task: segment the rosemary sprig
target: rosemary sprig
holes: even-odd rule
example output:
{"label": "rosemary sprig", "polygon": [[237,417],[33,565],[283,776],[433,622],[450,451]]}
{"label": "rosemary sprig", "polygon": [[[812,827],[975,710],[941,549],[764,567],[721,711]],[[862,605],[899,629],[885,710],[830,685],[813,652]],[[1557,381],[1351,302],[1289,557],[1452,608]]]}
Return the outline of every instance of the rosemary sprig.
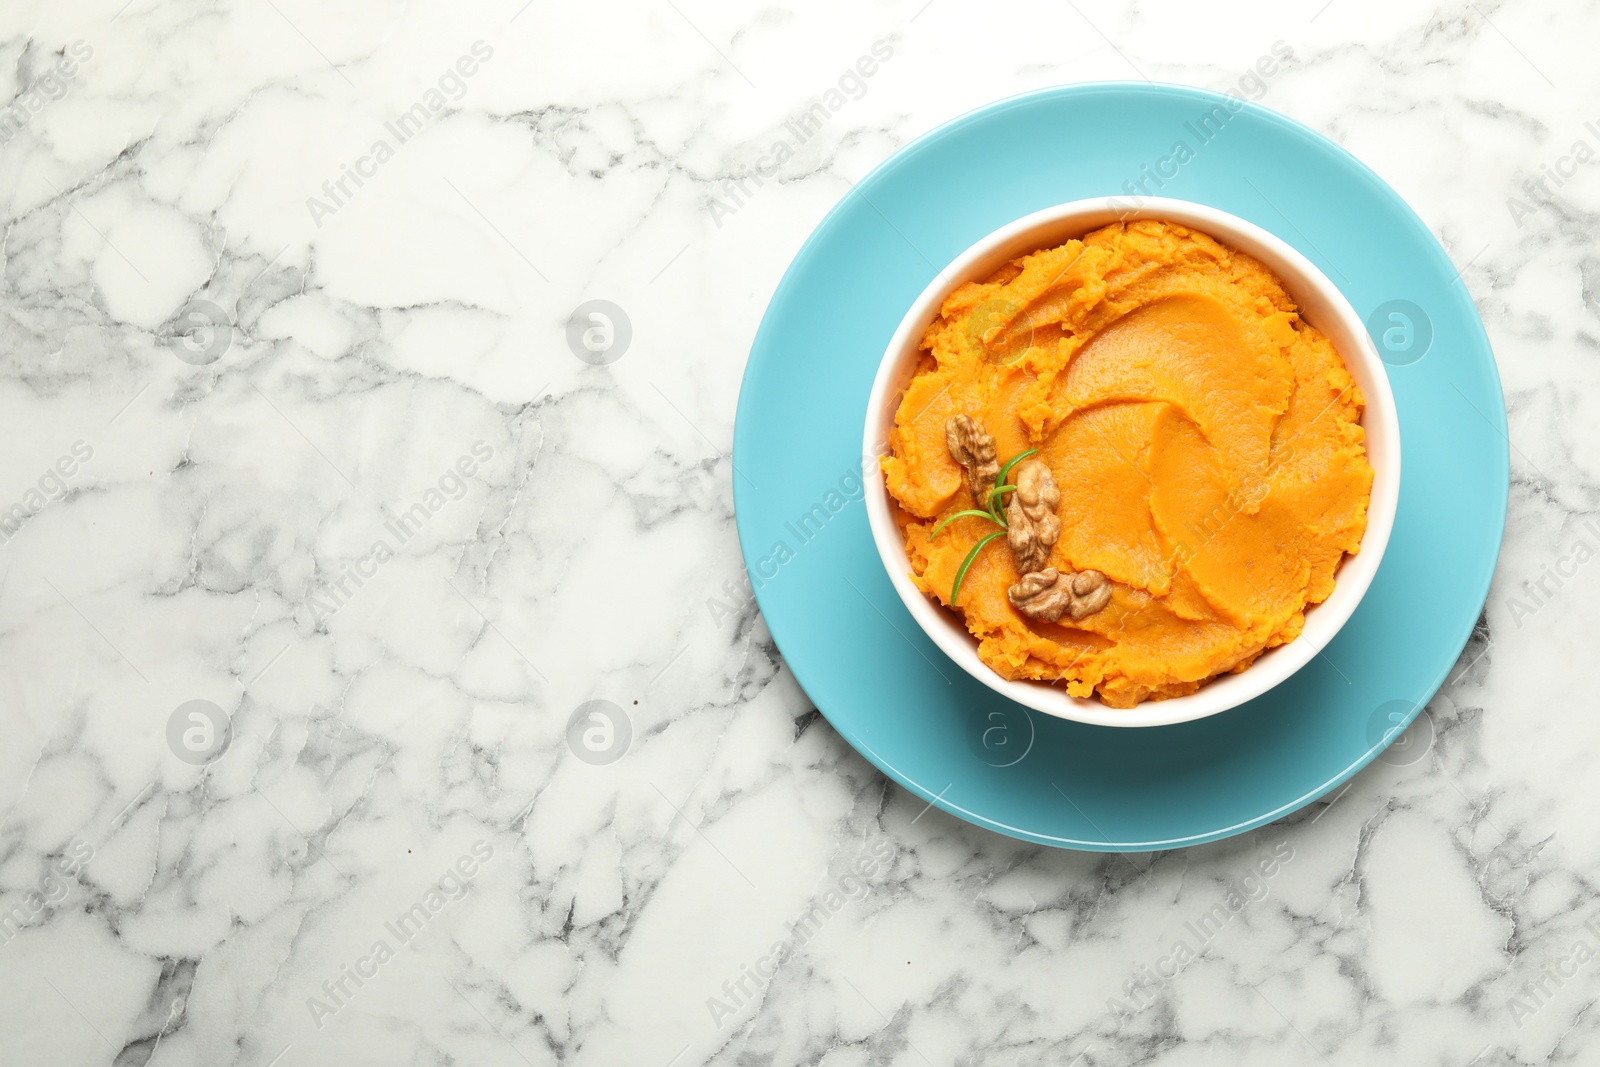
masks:
{"label": "rosemary sprig", "polygon": [[950,603],[954,605],[959,594],[961,584],[968,570],[982,549],[990,542],[1006,535],[1006,530],[998,530],[986,536],[976,543],[959,568],[954,580]]}
{"label": "rosemary sprig", "polygon": [[1037,453],[1038,449],[1028,449],[1013,456],[1000,468],[995,485],[987,495],[987,510],[965,509],[952,514],[939,523],[929,535],[930,541],[953,522],[962,517],[985,518],[1001,528],[980,539],[969,552],[958,570],[953,583],[950,604],[955,605],[962,582],[969,569],[983,548],[992,541],[1006,534],[1008,527],[1002,504],[1002,494],[1016,490],[1017,485],[1005,483],[1007,476],[1017,463]]}
{"label": "rosemary sprig", "polygon": [[1012,469],[1021,461],[1037,454],[1038,448],[1025,450],[1011,457],[1000,469],[997,475],[995,487],[991,490],[988,499],[988,508],[995,521],[1005,528],[1009,525],[1004,513],[1000,494],[1015,490],[1017,486],[1006,482]]}
{"label": "rosemary sprig", "polygon": [[964,517],[972,517],[985,518],[996,522],[994,514],[990,511],[971,509],[955,512],[937,525],[928,538],[931,542],[939,532],[958,519]]}
{"label": "rosemary sprig", "polygon": [[1039,450],[1035,448],[1023,451],[1010,458],[1001,468],[997,476],[997,485],[1004,484],[1012,468],[1019,462],[1036,454]]}
{"label": "rosemary sprig", "polygon": [[988,513],[995,522],[1004,527],[1008,527],[1009,523],[1004,514],[1003,505],[999,498],[999,494],[1014,490],[1018,487],[1013,484],[997,484],[991,491],[989,495]]}

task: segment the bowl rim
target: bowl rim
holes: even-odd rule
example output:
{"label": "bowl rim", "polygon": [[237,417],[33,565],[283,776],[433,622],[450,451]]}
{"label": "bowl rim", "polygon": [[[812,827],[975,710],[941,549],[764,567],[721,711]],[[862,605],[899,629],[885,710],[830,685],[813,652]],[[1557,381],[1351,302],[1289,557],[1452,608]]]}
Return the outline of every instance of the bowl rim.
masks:
{"label": "bowl rim", "polygon": [[[1336,285],[1298,250],[1260,226],[1209,205],[1167,197],[1102,196],[1048,206],[1002,226],[971,244],[935,275],[907,311],[881,356],[865,411],[862,451],[867,515],[878,555],[899,597],[922,630],[952,661],[988,688],[1028,708],[1074,722],[1120,728],[1172,725],[1220,714],[1267,693],[1322,653],[1353,614],[1376,574],[1389,541],[1398,502],[1401,465],[1398,413],[1387,373],[1361,317]],[[1073,698],[1057,683],[1006,680],[977,658],[976,641],[956,615],[916,588],[878,458],[887,453],[887,435],[925,333],[949,292],[1017,257],[1055,246],[1110,223],[1159,218],[1189,227],[1261,261],[1282,283],[1305,320],[1327,335],[1365,397],[1366,451],[1375,473],[1360,552],[1341,561],[1333,594],[1307,609],[1304,631],[1292,641],[1263,653],[1242,672],[1214,677],[1190,695],[1143,702],[1131,709],[1111,709],[1093,698]]]}

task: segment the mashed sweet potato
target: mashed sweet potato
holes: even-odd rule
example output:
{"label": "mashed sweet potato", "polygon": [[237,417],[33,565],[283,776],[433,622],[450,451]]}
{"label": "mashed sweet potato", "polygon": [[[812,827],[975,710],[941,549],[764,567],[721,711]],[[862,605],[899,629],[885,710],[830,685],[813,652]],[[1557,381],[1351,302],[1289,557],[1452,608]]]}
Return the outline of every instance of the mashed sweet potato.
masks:
{"label": "mashed sweet potato", "polygon": [[945,438],[948,420],[966,413],[992,433],[1000,460],[1034,447],[1059,486],[1061,530],[1048,562],[1064,571],[1097,570],[1113,583],[1110,604],[1083,619],[1051,622],[1025,616],[1007,598],[1020,573],[1004,537],[982,550],[963,580],[955,609],[962,614],[984,662],[1005,678],[1062,681],[1079,698],[1095,693],[1112,708],[1191,693],[1219,673],[1241,671],[1263,652],[1300,634],[1306,608],[1329,597],[1342,557],[1360,549],[1373,475],[1364,449],[1363,398],[1330,341],[1301,319],[1279,282],[1261,263],[1181,225],[1149,220],[1108,226],[1083,238],[1012,261],[983,283],[965,284],[950,295],[923,340],[924,355],[898,409],[883,468],[919,588],[947,605],[957,569],[976,541],[998,528],[981,517],[960,518],[930,540],[938,522],[975,504]]}

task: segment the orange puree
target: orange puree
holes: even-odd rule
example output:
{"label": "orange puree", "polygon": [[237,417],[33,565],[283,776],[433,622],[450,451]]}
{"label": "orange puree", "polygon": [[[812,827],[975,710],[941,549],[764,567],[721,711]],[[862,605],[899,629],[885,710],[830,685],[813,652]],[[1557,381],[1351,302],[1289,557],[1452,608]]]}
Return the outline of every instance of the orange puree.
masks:
{"label": "orange puree", "polygon": [[924,354],[900,405],[883,466],[919,588],[947,605],[956,571],[976,541],[997,528],[980,517],[961,517],[930,541],[939,520],[975,505],[946,443],[946,421],[968,413],[994,436],[1000,461],[1035,447],[1059,486],[1061,530],[1048,564],[1063,571],[1099,570],[1113,583],[1110,605],[1080,620],[1047,621],[1025,617],[1006,598],[1020,574],[1003,538],[983,549],[960,585],[958,605],[983,661],[1005,678],[1063,681],[1073,696],[1096,694],[1112,708],[1191,693],[1215,675],[1243,670],[1260,654],[1299,635],[1307,607],[1329,597],[1342,556],[1359,550],[1373,475],[1364,449],[1363,398],[1330,341],[1301,319],[1279,282],[1260,262],[1181,225],[1150,220],[1106,226],[1084,238],[1010,262],[985,282],[964,284],[947,298],[922,343]]}

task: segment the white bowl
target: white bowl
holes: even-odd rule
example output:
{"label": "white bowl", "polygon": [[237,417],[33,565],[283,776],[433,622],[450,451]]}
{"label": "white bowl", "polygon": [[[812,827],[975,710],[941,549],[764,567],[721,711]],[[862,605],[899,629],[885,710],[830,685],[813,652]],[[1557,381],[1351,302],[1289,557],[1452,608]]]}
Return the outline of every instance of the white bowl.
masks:
{"label": "white bowl", "polygon": [[1024,706],[1058,717],[1096,725],[1138,727],[1174,724],[1213,715],[1256,698],[1296,672],[1328,645],[1356,608],[1375,575],[1388,542],[1397,505],[1401,467],[1399,430],[1394,400],[1382,362],[1359,315],[1323,273],[1287,243],[1250,222],[1214,208],[1176,199],[1107,197],[1075,201],[1038,211],[989,234],[961,254],[924,290],[906,314],[884,353],[867,406],[863,457],[882,454],[904,389],[917,365],[920,342],[948,294],[963,283],[987,277],[1006,262],[1031,252],[1054,247],[1118,220],[1163,219],[1189,226],[1259,260],[1278,277],[1306,320],[1329,338],[1365,397],[1366,450],[1375,474],[1361,552],[1342,561],[1330,598],[1307,609],[1304,630],[1296,640],[1265,653],[1241,673],[1219,676],[1188,696],[1145,702],[1132,709],[1112,709],[1095,700],[1070,697],[1062,684],[1005,680],[978,658],[975,641],[959,616],[920,592],[909,577],[911,570],[884,479],[872,461],[865,481],[868,516],[876,546],[896,591],[919,625],[946,655],[983,684]]}

